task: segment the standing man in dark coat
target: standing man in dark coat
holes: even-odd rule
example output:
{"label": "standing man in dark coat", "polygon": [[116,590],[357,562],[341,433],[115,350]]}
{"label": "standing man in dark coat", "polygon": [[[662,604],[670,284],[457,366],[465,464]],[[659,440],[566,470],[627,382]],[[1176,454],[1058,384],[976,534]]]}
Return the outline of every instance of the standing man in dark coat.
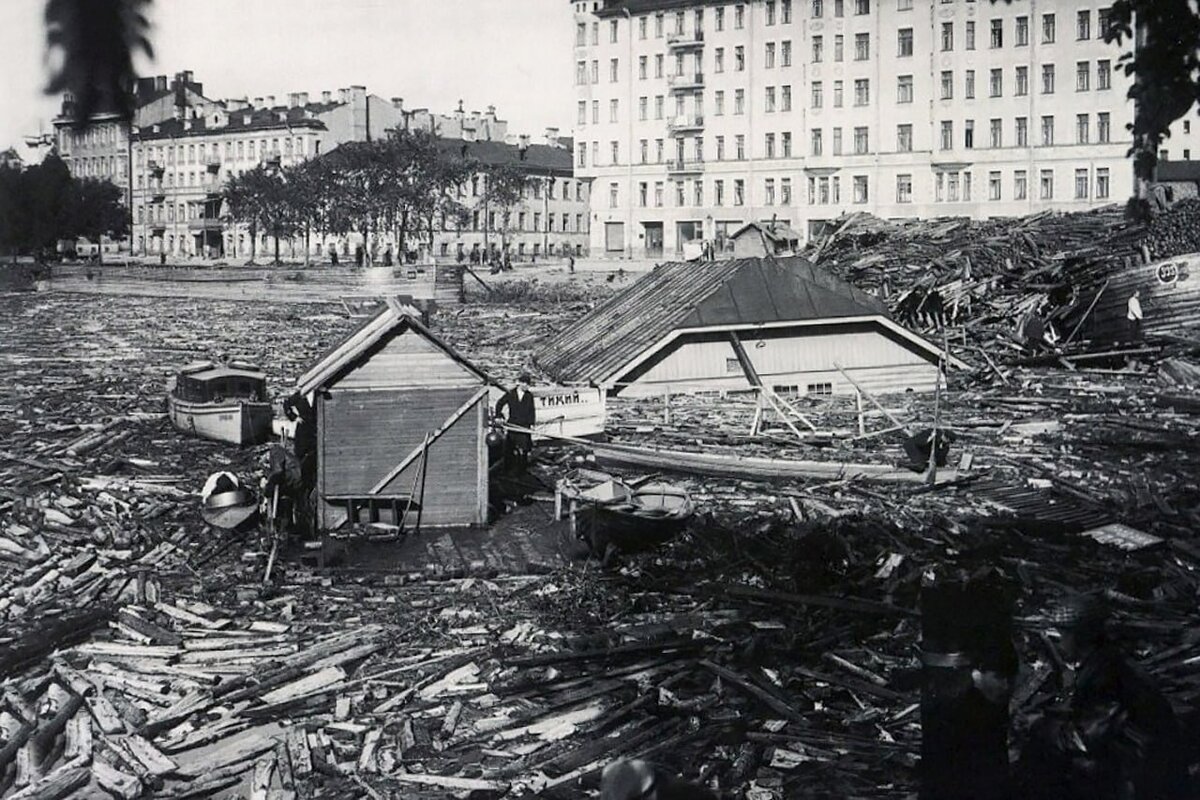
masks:
{"label": "standing man in dark coat", "polygon": [[[529,387],[531,379],[527,372],[522,372],[519,377],[517,386],[505,393],[496,405],[495,417],[506,419],[508,424],[532,430],[536,422],[536,411],[534,399]],[[524,472],[528,466],[529,454],[532,448],[532,434],[509,430],[506,435],[508,471],[512,474]]]}

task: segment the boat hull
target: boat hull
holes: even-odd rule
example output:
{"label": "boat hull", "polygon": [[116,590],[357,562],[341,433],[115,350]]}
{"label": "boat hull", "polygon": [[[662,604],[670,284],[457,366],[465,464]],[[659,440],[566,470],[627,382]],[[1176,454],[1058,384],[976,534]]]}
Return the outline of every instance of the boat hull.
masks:
{"label": "boat hull", "polygon": [[209,439],[240,445],[257,444],[268,440],[272,431],[273,410],[270,403],[243,401],[223,403],[200,403],[183,401],[170,394],[168,400],[168,414],[173,425],[182,431]]}
{"label": "boat hull", "polygon": [[678,536],[688,525],[694,513],[694,505],[684,492],[671,488],[666,496],[675,500],[672,508],[656,507],[653,499],[662,497],[662,491],[635,491],[629,502],[589,503],[578,509],[576,515],[577,533],[597,555],[603,555],[610,545],[623,552],[636,552],[654,548]]}

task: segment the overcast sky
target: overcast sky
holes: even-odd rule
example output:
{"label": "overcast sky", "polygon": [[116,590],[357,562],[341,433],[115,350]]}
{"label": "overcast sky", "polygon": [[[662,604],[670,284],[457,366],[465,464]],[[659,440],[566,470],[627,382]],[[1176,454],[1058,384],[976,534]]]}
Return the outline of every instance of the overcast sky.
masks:
{"label": "overcast sky", "polygon": [[[358,83],[384,98],[404,97],[406,105],[450,113],[461,98],[469,112],[494,104],[511,132],[538,135],[549,125],[568,130],[572,124],[571,5],[567,0],[154,0],[151,13],[155,60],[140,65],[141,74],[170,74],[190,68],[211,98],[275,95],[279,103],[291,92],[308,91],[310,96]],[[0,148],[19,144],[24,135],[47,129],[60,101],[45,96],[43,0],[0,0]]]}

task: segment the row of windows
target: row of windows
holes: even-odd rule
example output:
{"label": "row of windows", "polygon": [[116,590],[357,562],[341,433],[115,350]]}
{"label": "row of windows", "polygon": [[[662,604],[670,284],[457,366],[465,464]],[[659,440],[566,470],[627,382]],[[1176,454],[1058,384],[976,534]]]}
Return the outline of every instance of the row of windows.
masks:
{"label": "row of windows", "polygon": [[[1075,144],[1111,143],[1111,118],[1109,112],[1101,112],[1096,115],[1094,134],[1090,114],[1075,114]],[[1040,119],[1040,146],[1054,146],[1056,142],[1056,115],[1043,115]],[[1029,147],[1029,118],[1019,115],[1014,120],[1013,132],[1014,138],[1013,147]],[[939,126],[939,150],[950,150],[955,149],[954,121],[942,120]],[[1003,121],[997,117],[989,121],[988,146],[992,148],[1004,148]],[[963,149],[972,149],[976,147],[975,120],[966,119],[963,126]],[[900,125],[898,129],[908,128],[907,134],[899,133],[897,139],[901,142],[907,141],[911,150],[911,126]]]}
{"label": "row of windows", "polygon": [[[1057,14],[1044,12],[1041,16],[1041,44],[1054,44],[1057,39]],[[1092,39],[1092,10],[1081,10],[1076,12],[1076,41],[1084,41]],[[1016,47],[1028,46],[1030,42],[1030,17],[1022,15],[1015,18],[1013,30]],[[990,19],[989,28],[989,48],[994,49],[1003,48],[1005,39],[1005,22],[1002,18]],[[940,26],[940,50],[945,53],[955,50],[955,22],[943,22]],[[899,56],[912,56],[912,28],[899,30]],[[976,47],[976,21],[965,21],[964,26],[964,48],[973,51]],[[1098,13],[1098,38],[1104,38],[1108,33],[1111,23],[1111,9],[1101,9]]]}
{"label": "row of windows", "polygon": [[105,157],[75,158],[71,160],[71,172],[75,175],[81,177],[110,177],[115,176],[124,181],[124,159],[116,156],[108,156]]}
{"label": "row of windows", "polygon": [[[586,215],[579,213],[573,215],[566,213],[561,214],[519,211],[514,214],[510,212],[498,213],[493,211],[486,214],[487,229],[495,233],[506,229],[511,232],[538,232],[586,233]],[[460,228],[443,215],[440,221],[440,230],[445,231],[469,230],[473,232],[480,232],[485,221],[483,212],[476,210],[471,213],[469,228]],[[570,227],[573,218],[574,228]],[[546,219],[543,227],[543,215]]]}
{"label": "row of windows", "polygon": [[[542,199],[544,186],[547,199],[553,200],[557,197],[563,200],[570,200],[573,188],[576,201],[583,202],[585,195],[585,182],[566,179],[559,181],[552,178],[547,180],[537,179],[527,181],[522,191],[523,196],[528,199]],[[486,193],[486,177],[482,175],[475,175],[467,182],[458,187],[457,196],[462,199],[468,195],[472,197],[480,197]]]}
{"label": "row of windows", "polygon": [[[792,23],[792,0],[765,0],[763,19],[765,26]],[[600,22],[594,21],[589,25],[585,22],[578,22],[576,26],[576,46],[587,46],[590,32],[590,45],[598,45],[600,40]],[[671,36],[681,36],[685,34],[688,12],[679,9],[671,15]],[[666,33],[667,17],[665,12],[660,11],[653,15],[653,37],[661,40]],[[746,21],[746,4],[740,3],[733,6],[732,25],[735,30],[744,29]],[[643,40],[650,38],[651,15],[642,15],[637,18],[638,39]],[[726,25],[726,8],[722,6],[713,9],[713,29],[717,32],[725,31]],[[699,8],[692,11],[693,31],[702,35],[705,23],[705,9]],[[619,42],[619,20],[613,19],[608,22],[608,42],[614,44]]]}
{"label": "row of windows", "polygon": [[[673,190],[674,208],[705,207],[710,197],[712,206],[744,206],[747,200],[746,179],[711,179],[707,193],[705,180],[642,181],[637,184],[637,207],[664,207],[668,188]],[[973,172],[966,170],[934,170],[934,202],[972,202]],[[1111,191],[1110,168],[1102,167],[1093,171],[1088,168],[1075,168],[1072,198],[1078,200],[1109,199]],[[808,205],[841,205],[841,176],[830,176],[809,176],[807,183]],[[763,177],[761,206],[789,206],[793,203],[792,178]],[[856,205],[870,202],[870,179],[868,175],[851,175],[850,180],[850,201]],[[1029,200],[1029,170],[1013,170],[1010,200]],[[1055,169],[1040,169],[1038,173],[1038,197],[1042,200],[1055,200]],[[913,204],[913,173],[896,175],[895,203]],[[1005,200],[1001,170],[988,171],[987,201]],[[619,184],[613,181],[609,186],[609,208],[619,208]]]}
{"label": "row of windows", "polygon": [[70,152],[74,149],[104,146],[110,146],[124,143],[125,137],[121,128],[115,125],[96,125],[82,131],[77,131],[65,128],[60,130],[59,141],[59,148],[64,154]]}
{"label": "row of windows", "polygon": [[[1093,87],[1091,61],[1078,61],[1075,70],[1075,92],[1089,92]],[[1102,91],[1112,89],[1112,65],[1110,59],[1096,61],[1095,77],[1095,89]],[[989,69],[988,97],[998,98],[1004,96],[1004,71],[1000,68]],[[1013,92],[1014,96],[1027,96],[1029,92],[1029,66],[1016,66],[1015,70]],[[1041,70],[1041,94],[1054,94],[1056,90],[1056,64],[1043,64]],[[943,70],[940,74],[940,99],[945,100],[953,99],[955,92],[955,78],[953,70]],[[964,70],[963,99],[974,99],[976,95],[976,70]],[[912,76],[900,76],[901,88],[898,92],[898,102],[912,102]]]}
{"label": "row of windows", "polygon": [[[160,165],[179,163],[207,163],[210,159],[217,160],[224,160],[252,161],[265,159],[268,155],[303,156],[307,154],[307,140],[301,136],[291,137],[257,139],[193,144],[161,145],[142,145],[134,149],[135,166],[141,167],[147,159]],[[319,152],[319,141],[315,149]]]}

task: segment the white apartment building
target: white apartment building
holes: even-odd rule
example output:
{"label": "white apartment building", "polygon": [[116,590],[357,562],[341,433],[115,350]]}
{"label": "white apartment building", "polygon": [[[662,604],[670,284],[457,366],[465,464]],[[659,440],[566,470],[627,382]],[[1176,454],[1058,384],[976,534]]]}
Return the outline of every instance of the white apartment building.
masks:
{"label": "white apartment building", "polygon": [[[1127,158],[1133,109],[1118,59],[1125,48],[1103,42],[1110,0],[744,0],[575,0],[576,176],[592,180],[592,253],[641,258],[679,254],[685,242],[706,239],[719,242],[747,221],[776,218],[811,236],[845,213],[865,211],[884,218],[1019,215],[1046,209],[1072,211],[1125,201],[1133,191],[1132,163]],[[1179,120],[1166,146],[1171,159],[1189,159],[1196,143],[1190,120]]]}

